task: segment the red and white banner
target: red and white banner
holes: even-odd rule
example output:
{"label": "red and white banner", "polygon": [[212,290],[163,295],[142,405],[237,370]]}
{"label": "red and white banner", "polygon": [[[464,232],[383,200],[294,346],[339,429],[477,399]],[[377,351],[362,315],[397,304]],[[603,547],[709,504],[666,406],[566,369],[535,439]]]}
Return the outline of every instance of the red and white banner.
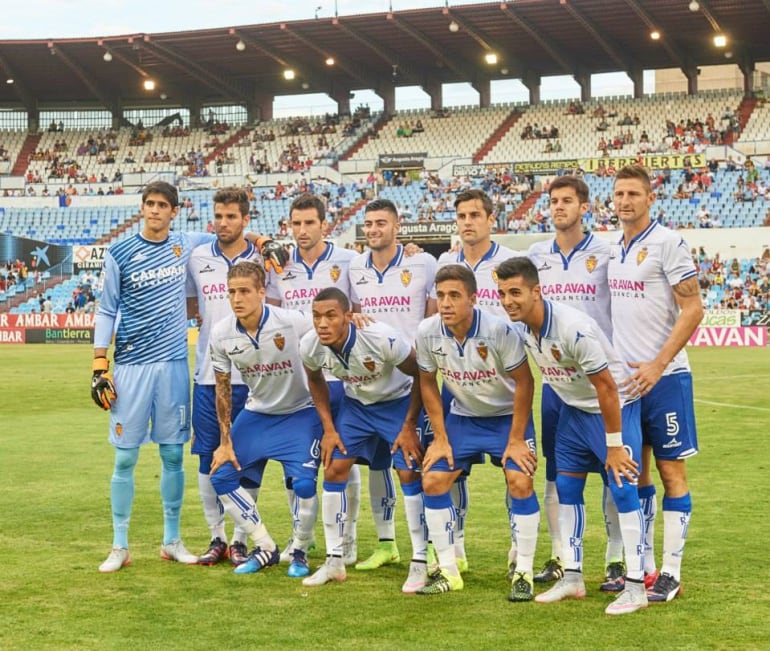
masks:
{"label": "red and white banner", "polygon": [[26,331],[22,328],[0,328],[0,344],[22,344],[27,342],[25,337]]}
{"label": "red and white banner", "polygon": [[94,328],[95,316],[93,313],[88,314],[84,313],[36,313],[18,314],[2,313],[0,316],[0,328],[26,328],[30,329],[41,328]]}
{"label": "red and white banner", "polygon": [[767,328],[759,326],[750,327],[698,327],[688,342],[690,346],[714,346],[725,347],[729,346],[752,347],[763,347],[767,345]]}

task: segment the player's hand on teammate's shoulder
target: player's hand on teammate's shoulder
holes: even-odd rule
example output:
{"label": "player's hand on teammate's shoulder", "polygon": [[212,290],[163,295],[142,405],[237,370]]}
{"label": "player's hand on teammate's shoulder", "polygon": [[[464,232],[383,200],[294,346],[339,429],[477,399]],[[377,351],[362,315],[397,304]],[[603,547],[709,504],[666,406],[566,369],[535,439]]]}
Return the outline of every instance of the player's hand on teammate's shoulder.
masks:
{"label": "player's hand on teammate's shoulder", "polygon": [[357,313],[353,313],[351,319],[354,325],[357,329],[361,329],[377,321],[367,314],[355,312]]}
{"label": "player's hand on teammate's shoulder", "polygon": [[523,473],[531,477],[534,476],[537,466],[537,457],[525,440],[515,440],[509,442],[504,452],[501,461],[504,468],[507,460],[509,459],[519,467]]}
{"label": "player's hand on teammate's shoulder", "polygon": [[404,245],[404,255],[407,257],[411,257],[420,253],[424,253],[424,249],[415,243],[413,242],[409,242]]}
{"label": "player's hand on teammate's shoulder", "polygon": [[268,271],[272,270],[278,274],[283,273],[283,268],[289,260],[289,255],[285,247],[279,242],[266,236],[262,236],[257,239],[256,244],[259,249],[264,261],[265,269]]}
{"label": "player's hand on teammate's shoulder", "polygon": [[395,440],[391,450],[391,454],[395,454],[399,448],[401,449],[408,467],[412,470],[418,469],[423,460],[424,450],[417,435],[417,431],[414,426],[405,424],[401,431]]}
{"label": "player's hand on teammate's shoulder", "polygon": [[221,445],[215,450],[213,454],[210,472],[211,476],[220,467],[229,462],[239,471],[242,469],[235,454],[232,445],[229,445]]}
{"label": "player's hand on teammate's shoulder", "polygon": [[321,457],[322,463],[325,468],[328,468],[332,461],[332,456],[335,449],[339,449],[343,454],[347,455],[347,451],[343,443],[339,434],[335,429],[325,431],[321,439]]}
{"label": "player's hand on teammate's shoulder", "polygon": [[614,481],[620,487],[622,487],[622,477],[625,477],[630,483],[635,484],[638,479],[638,474],[639,470],[638,463],[630,457],[625,447],[621,446],[613,446],[607,448],[607,458],[605,466],[609,481]]}

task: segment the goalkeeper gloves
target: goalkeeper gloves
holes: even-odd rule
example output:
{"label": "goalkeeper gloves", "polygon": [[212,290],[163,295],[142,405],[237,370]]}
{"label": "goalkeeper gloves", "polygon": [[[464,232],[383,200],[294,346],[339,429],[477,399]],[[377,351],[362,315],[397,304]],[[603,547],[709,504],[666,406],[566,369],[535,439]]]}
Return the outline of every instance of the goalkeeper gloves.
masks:
{"label": "goalkeeper gloves", "polygon": [[289,261],[289,256],[282,244],[266,236],[263,236],[257,239],[257,245],[263,258],[266,270],[272,270],[279,274],[283,272],[283,267]]}
{"label": "goalkeeper gloves", "polygon": [[105,410],[109,410],[117,396],[112,377],[108,372],[109,366],[109,361],[103,357],[98,357],[93,360],[93,372],[91,384],[91,396],[97,406]]}

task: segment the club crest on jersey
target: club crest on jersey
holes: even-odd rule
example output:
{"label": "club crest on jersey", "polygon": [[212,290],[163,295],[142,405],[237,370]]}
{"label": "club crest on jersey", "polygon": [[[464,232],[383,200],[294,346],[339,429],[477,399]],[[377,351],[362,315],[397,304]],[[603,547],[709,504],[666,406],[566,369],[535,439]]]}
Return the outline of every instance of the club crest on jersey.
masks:
{"label": "club crest on jersey", "polygon": [[412,273],[408,269],[404,269],[400,274],[400,278],[401,282],[404,287],[408,287],[411,282],[412,278]]}
{"label": "club crest on jersey", "polygon": [[333,265],[329,273],[331,278],[333,282],[337,282],[341,275],[341,270],[339,266],[337,265]]}
{"label": "club crest on jersey", "polygon": [[121,423],[117,423],[115,429],[116,434],[118,437],[122,436],[123,431],[123,427]]}
{"label": "club crest on jersey", "polygon": [[280,333],[276,333],[273,339],[274,343],[278,349],[278,350],[283,351],[286,341],[284,336]]}
{"label": "club crest on jersey", "polygon": [[598,262],[595,255],[591,255],[586,259],[585,264],[586,268],[589,273],[593,272],[597,266]]}
{"label": "club crest on jersey", "polygon": [[562,359],[562,355],[559,349],[557,348],[556,344],[553,344],[550,351],[554,359],[558,362]]}
{"label": "club crest on jersey", "polygon": [[172,250],[175,256],[179,258],[182,254],[182,249],[181,245],[176,244],[172,246]]}
{"label": "club crest on jersey", "polygon": [[636,259],[637,265],[640,265],[646,258],[648,254],[648,250],[647,247],[643,247],[637,254]]}
{"label": "club crest on jersey", "polygon": [[498,278],[497,269],[492,269],[491,271],[491,275],[494,283],[497,284],[498,282]]}
{"label": "club crest on jersey", "polygon": [[366,369],[370,372],[374,372],[376,365],[375,360],[369,356],[366,356],[363,361],[363,364]]}
{"label": "club crest on jersey", "polygon": [[477,351],[482,360],[486,361],[488,356],[488,347],[484,342],[480,342],[477,346]]}

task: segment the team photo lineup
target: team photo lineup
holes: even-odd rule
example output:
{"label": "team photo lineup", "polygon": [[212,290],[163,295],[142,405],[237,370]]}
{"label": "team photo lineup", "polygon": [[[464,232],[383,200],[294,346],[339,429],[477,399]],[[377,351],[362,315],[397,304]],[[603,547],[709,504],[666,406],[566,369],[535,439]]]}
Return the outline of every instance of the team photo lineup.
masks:
{"label": "team photo lineup", "polygon": [[[609,615],[625,614],[674,599],[681,593],[681,564],[692,506],[684,461],[698,452],[691,371],[684,347],[704,316],[697,271],[685,239],[650,216],[655,196],[648,169],[632,164],[616,171],[611,194],[619,223],[616,239],[604,241],[582,227],[590,202],[588,186],[578,176],[557,176],[547,186],[554,236],[517,252],[491,241],[497,220],[492,200],[482,189],[460,191],[453,200],[459,245],[437,258],[400,238],[399,209],[388,199],[374,198],[365,205],[362,253],[329,242],[325,202],[310,192],[295,197],[286,216],[293,247],[249,231],[249,199],[244,188],[223,188],[213,195],[213,233],[184,233],[177,188],[160,180],[142,188],[141,232],[110,247],[103,264],[103,288],[95,319],[92,398],[109,413],[109,440],[115,452],[110,490],[113,530],[112,550],[97,569],[112,574],[131,564],[129,529],[134,492],[134,471],[142,445],[157,443],[161,461],[160,492],[163,509],[162,558],[184,564],[231,564],[235,574],[253,574],[284,563],[289,577],[312,589],[400,561],[408,545],[396,539],[395,513],[403,508],[411,547],[401,592],[425,597],[462,590],[472,556],[466,556],[465,526],[475,500],[499,499],[509,512],[508,600],[546,604],[587,596],[582,572],[586,509],[584,489],[589,472],[602,477],[606,528],[606,576],[599,589],[618,595],[604,610]],[[198,556],[185,548],[179,528],[187,441],[198,462],[197,484],[211,546]],[[260,491],[286,491],[292,535],[285,547],[275,541],[258,509]],[[485,463],[503,468],[499,493],[484,496],[473,491],[472,466]],[[359,508],[367,489],[378,542],[372,551],[358,547]],[[545,566],[534,566],[542,510],[551,551]],[[187,319],[200,324],[190,393]],[[262,484],[267,461],[281,463],[284,487]],[[653,547],[658,503],[656,482],[661,493],[663,550]],[[312,568],[307,553],[325,544],[326,561]],[[540,431],[534,430],[533,397],[541,393]],[[402,489],[398,500],[392,468]]]}

